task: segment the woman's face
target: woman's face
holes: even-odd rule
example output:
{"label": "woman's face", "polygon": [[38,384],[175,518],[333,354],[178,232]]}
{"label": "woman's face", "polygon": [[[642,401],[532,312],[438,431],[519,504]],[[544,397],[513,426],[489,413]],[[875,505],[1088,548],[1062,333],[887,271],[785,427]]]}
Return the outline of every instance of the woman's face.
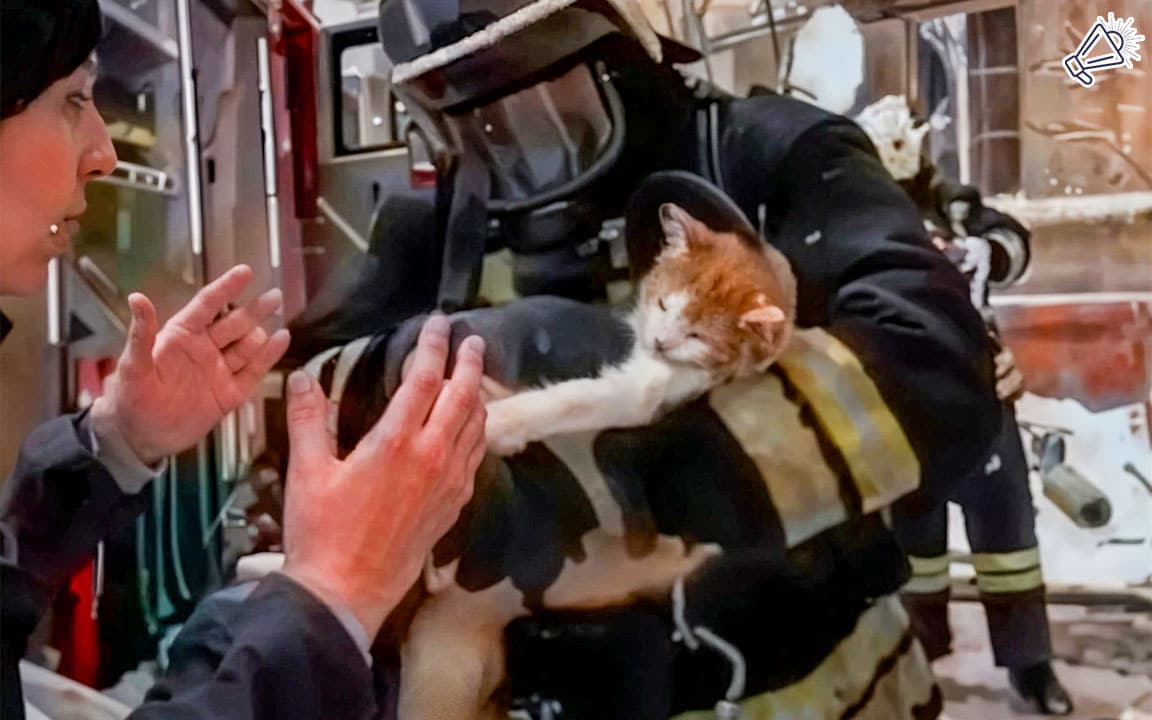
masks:
{"label": "woman's face", "polygon": [[[84,190],[87,182],[110,173],[116,165],[116,154],[104,123],[92,102],[95,62],[87,62],[70,75],[52,84],[21,112],[0,121],[0,294],[24,296],[36,293],[46,284],[48,261],[65,253],[79,229],[78,219],[86,209]],[[54,236],[50,229],[54,224],[59,230]]]}

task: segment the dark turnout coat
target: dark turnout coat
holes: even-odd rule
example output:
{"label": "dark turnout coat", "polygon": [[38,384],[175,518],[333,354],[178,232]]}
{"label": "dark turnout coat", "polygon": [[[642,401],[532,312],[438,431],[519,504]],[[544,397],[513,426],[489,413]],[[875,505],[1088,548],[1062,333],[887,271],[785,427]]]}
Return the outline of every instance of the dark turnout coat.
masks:
{"label": "dark turnout coat", "polygon": [[[686,153],[683,167],[716,180],[763,235],[787,256],[798,277],[798,346],[761,381],[726,386],[643,429],[607,431],[592,439],[591,455],[622,518],[629,549],[641,558],[658,535],[719,544],[726,553],[687,581],[688,614],[738,645],[749,661],[747,695],[784,688],[803,680],[843,644],[878,598],[893,594],[908,579],[908,567],[879,513],[897,503],[910,513],[933,506],[987,457],[1001,423],[985,329],[968,299],[966,281],[927,240],[917,210],[884,169],[866,137],[852,122],[782,96],[717,100],[713,161],[698,163]],[[544,613],[512,624],[507,655],[513,694],[563,696],[567,717],[656,717],[710,706],[728,687],[729,667],[713,658],[677,650],[668,641],[668,606],[605,616]],[[478,478],[477,494],[455,532],[439,548],[439,561],[460,560],[457,581],[478,591],[509,578],[530,606],[538,605],[566,562],[583,560],[581,537],[599,523],[596,501],[557,445],[542,442],[503,463],[497,474]],[[475,332],[488,340],[487,374],[514,388],[586,375],[626,354],[631,340],[613,310],[540,295],[497,308],[453,314],[454,343]],[[339,394],[338,444],[348,451],[386,405],[420,325],[419,318],[345,346],[315,365],[325,386]],[[908,632],[890,657],[874,659],[877,683],[912,649]],[[815,492],[799,498],[788,484]]]}
{"label": "dark turnout coat", "polygon": [[[205,671],[172,678],[153,689],[148,701],[132,718],[367,718],[375,712],[370,668],[339,620],[317,599],[288,579],[274,574],[265,580],[228,619],[226,645],[200,649],[198,659]],[[0,506],[4,543],[0,571],[0,714],[5,720],[25,717],[18,666],[29,637],[45,613],[55,592],[92,557],[98,541],[131,522],[146,507],[148,491],[126,495],[92,451],[86,412],[53,419],[35,429],[25,441],[12,475],[5,480]]]}

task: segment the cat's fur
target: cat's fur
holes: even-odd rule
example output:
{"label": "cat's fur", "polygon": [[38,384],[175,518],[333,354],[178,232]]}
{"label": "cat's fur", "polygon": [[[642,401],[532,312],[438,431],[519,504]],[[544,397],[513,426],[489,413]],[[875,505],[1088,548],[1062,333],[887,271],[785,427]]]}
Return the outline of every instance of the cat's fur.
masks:
{"label": "cat's fur", "polygon": [[738,235],[713,231],[679,207],[668,202],[659,209],[666,244],[651,270],[640,280],[637,301],[629,319],[636,340],[630,354],[620,365],[603,368],[597,377],[567,381],[488,402],[487,438],[490,451],[503,456],[518,453],[530,442],[560,434],[645,425],[727,381],[765,371],[783,351],[794,329],[796,281],[788,262],[780,252],[764,243],[756,247]]}

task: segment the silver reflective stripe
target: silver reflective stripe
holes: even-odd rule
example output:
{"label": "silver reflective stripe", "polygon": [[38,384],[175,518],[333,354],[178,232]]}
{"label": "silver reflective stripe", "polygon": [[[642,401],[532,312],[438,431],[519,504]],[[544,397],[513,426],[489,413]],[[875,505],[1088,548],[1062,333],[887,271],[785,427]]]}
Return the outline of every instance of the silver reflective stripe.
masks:
{"label": "silver reflective stripe", "polygon": [[352,370],[362,355],[373,336],[366,336],[357,339],[343,347],[333,375],[332,386],[329,394],[327,425],[329,433],[334,437],[337,433],[341,398]]}
{"label": "silver reflective stripe", "polygon": [[335,346],[315,356],[304,365],[303,370],[313,378],[319,381],[322,368],[328,361],[343,349],[343,346]]}

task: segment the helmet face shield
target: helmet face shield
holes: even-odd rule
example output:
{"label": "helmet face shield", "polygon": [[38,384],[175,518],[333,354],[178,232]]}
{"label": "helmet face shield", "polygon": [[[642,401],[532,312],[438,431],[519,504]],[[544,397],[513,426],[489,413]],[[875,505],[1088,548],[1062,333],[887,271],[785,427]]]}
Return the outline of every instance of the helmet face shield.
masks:
{"label": "helmet face shield", "polygon": [[435,112],[412,102],[397,88],[416,125],[439,155],[476,158],[488,168],[491,178],[489,209],[497,213],[533,209],[569,195],[586,186],[610,168],[623,148],[624,122],[622,103],[606,74],[579,63],[554,79],[546,80],[479,106],[453,112]]}
{"label": "helmet face shield", "polygon": [[[446,211],[442,269],[438,299],[441,309],[466,307],[477,294],[480,267],[495,231],[517,259],[548,257],[543,265],[553,277],[559,262],[569,285],[594,298],[601,280],[593,271],[598,260],[578,248],[600,233],[604,210],[591,207],[625,152],[625,105],[607,68],[617,57],[635,57],[636,47],[628,45],[623,53],[613,53],[617,40],[634,41],[653,63],[663,62],[666,42],[656,35],[637,0],[381,0],[378,31],[385,55],[392,63],[391,85],[437,160],[437,197]],[[669,59],[686,57],[673,46]]]}
{"label": "helmet face shield", "polygon": [[655,59],[662,52],[659,39],[627,0],[384,0],[380,9],[380,35],[386,55],[393,61],[392,85],[418,127],[440,155],[481,160],[491,171],[489,211],[497,213],[516,212],[540,207],[583,188],[607,171],[623,149],[623,104],[605,73],[583,60],[584,51],[600,40],[614,34],[636,38]]}
{"label": "helmet face shield", "polygon": [[515,9],[516,2],[509,2],[506,9],[496,0],[488,10],[459,14],[427,28],[423,23],[424,17],[413,6],[416,0],[387,0],[381,5],[379,28],[385,54],[393,64],[392,81],[412,101],[431,111],[452,111],[482,103],[528,82],[527,78],[546,73],[573,58],[582,50],[604,36],[625,30],[622,20],[574,5],[575,0],[536,0]]}

